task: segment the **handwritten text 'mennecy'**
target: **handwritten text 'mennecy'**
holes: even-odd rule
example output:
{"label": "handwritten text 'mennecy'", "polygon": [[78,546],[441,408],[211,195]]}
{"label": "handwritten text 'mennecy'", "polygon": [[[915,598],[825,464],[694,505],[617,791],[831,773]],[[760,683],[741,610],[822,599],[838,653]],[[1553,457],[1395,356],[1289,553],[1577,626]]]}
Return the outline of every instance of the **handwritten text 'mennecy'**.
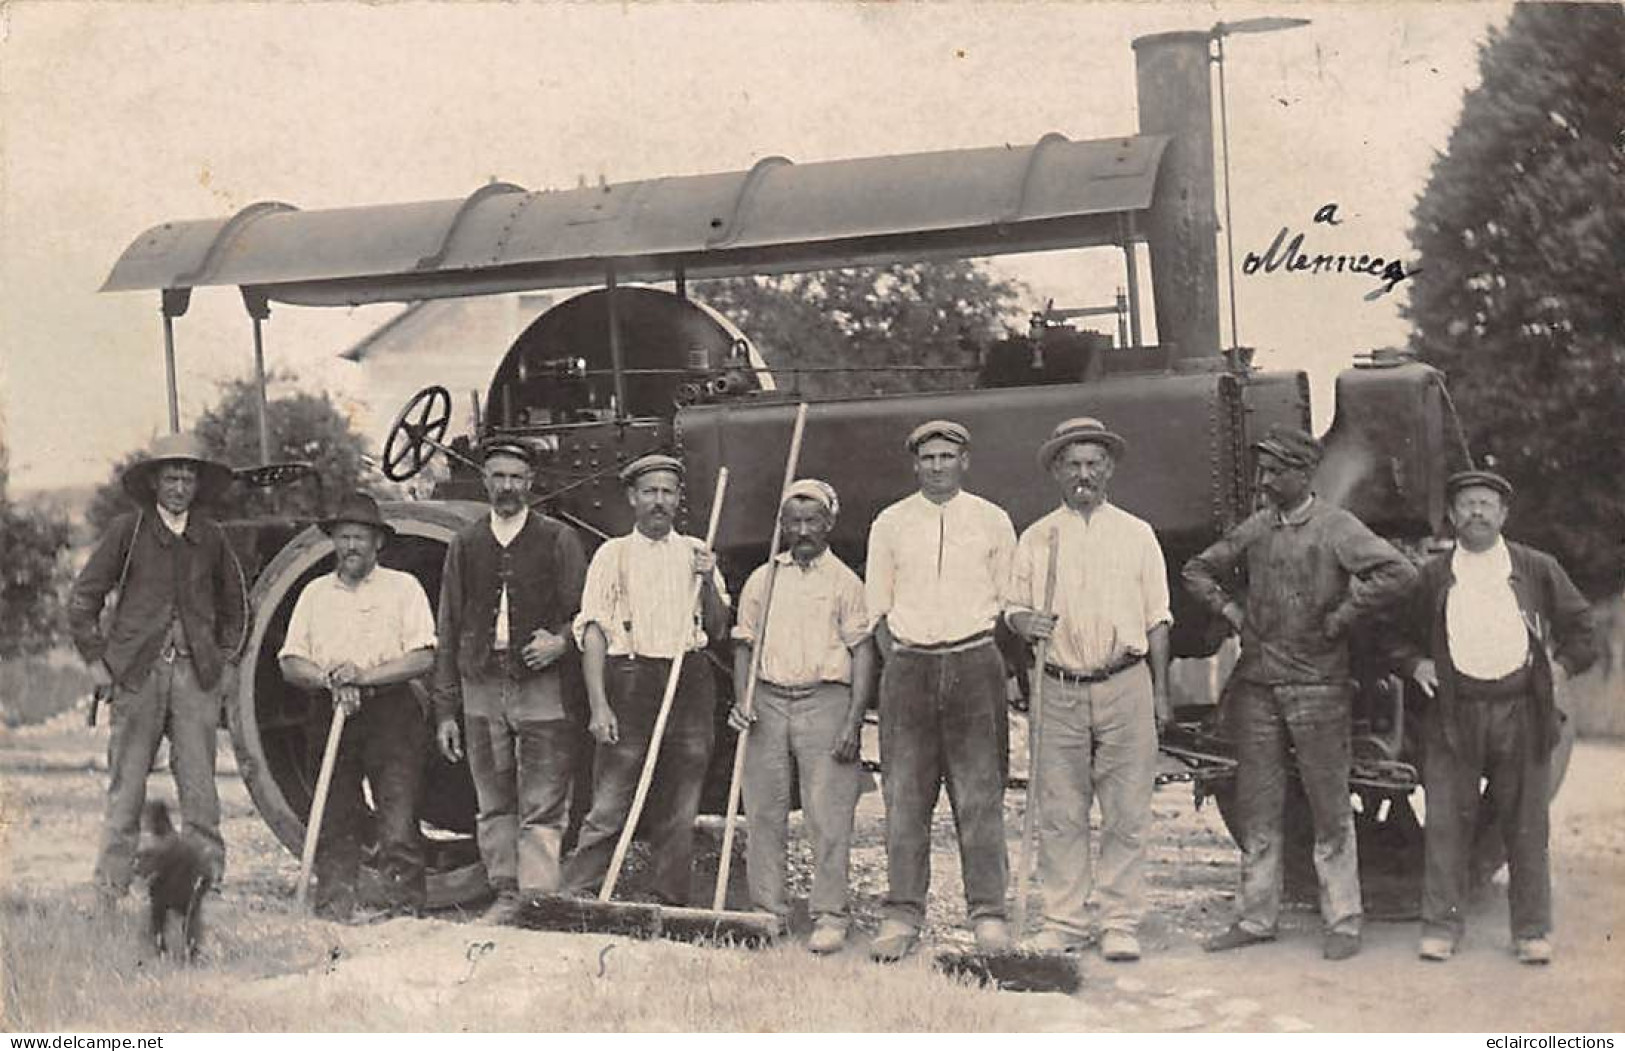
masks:
{"label": "handwritten text 'mennecy'", "polygon": [[[1369,254],[1311,254],[1303,249],[1305,234],[1282,227],[1264,253],[1247,252],[1242,267],[1243,273],[1248,276],[1279,271],[1289,274],[1306,272],[1311,274],[1334,273],[1365,274],[1382,280],[1382,286],[1367,294],[1366,299],[1374,299],[1390,291],[1400,282],[1418,272],[1420,268],[1406,269],[1402,261]],[[1336,216],[1337,204],[1328,202],[1315,212],[1312,222],[1330,225],[1342,225]]]}

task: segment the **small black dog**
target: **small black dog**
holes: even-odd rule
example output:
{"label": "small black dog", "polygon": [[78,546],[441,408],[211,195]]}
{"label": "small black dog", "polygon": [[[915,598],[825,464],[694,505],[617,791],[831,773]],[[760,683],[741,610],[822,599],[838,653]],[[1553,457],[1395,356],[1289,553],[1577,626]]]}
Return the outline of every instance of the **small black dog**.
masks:
{"label": "small black dog", "polygon": [[211,869],[204,849],[191,837],[178,833],[172,824],[167,806],[162,800],[147,803],[145,815],[146,830],[151,840],[139,851],[136,865],[137,873],[148,881],[150,936],[157,953],[167,952],[166,929],[169,913],[180,916],[181,935],[186,947],[186,961],[196,960],[203,935],[203,900],[212,883]]}

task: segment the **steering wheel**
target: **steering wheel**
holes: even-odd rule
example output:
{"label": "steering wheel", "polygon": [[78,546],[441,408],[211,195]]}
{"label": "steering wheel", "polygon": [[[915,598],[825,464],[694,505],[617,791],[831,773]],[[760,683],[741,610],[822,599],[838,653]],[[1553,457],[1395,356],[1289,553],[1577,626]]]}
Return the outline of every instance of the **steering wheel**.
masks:
{"label": "steering wheel", "polygon": [[444,448],[442,440],[449,426],[451,413],[451,399],[448,389],[436,385],[424,388],[415,394],[398,413],[391,427],[384,449],[382,471],[388,479],[398,482],[406,481],[420,472],[433,456],[436,450]]}

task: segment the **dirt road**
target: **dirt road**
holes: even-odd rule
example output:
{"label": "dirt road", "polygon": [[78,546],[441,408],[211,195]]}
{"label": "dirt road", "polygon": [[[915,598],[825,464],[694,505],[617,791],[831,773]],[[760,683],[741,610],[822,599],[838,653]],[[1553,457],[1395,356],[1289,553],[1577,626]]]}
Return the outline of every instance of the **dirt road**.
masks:
{"label": "dirt road", "polygon": [[[1300,910],[1286,916],[1281,941],[1216,958],[1200,952],[1200,939],[1228,923],[1237,857],[1213,807],[1193,812],[1187,787],[1159,789],[1150,866],[1151,914],[1142,933],[1147,958],[1135,965],[1109,965],[1093,956],[1083,958],[1084,987],[1076,996],[999,994],[988,1023],[1007,1028],[1056,1031],[1595,1031],[1625,1029],[1625,903],[1625,746],[1582,743],[1554,809],[1553,836],[1558,957],[1549,969],[1520,968],[1510,957],[1503,888],[1495,887],[1478,907],[1461,953],[1447,965],[1425,964],[1415,958],[1415,924],[1371,924],[1361,956],[1337,965],[1320,960],[1318,917]],[[815,961],[794,945],[775,948],[768,960],[739,951],[621,942],[605,957],[607,939],[488,928],[454,916],[331,931],[344,960],[272,969],[249,981],[221,979],[212,990],[255,1016],[260,1004],[300,1002],[374,1003],[376,1027],[397,1029],[552,1028],[562,1016],[535,1017],[523,1001],[488,993],[512,982],[584,982],[582,996],[613,999],[615,992],[591,981],[606,959],[627,974],[690,965],[725,985],[748,971],[811,975],[860,985],[871,969],[856,946],[835,961]],[[59,723],[55,728],[0,735],[0,896],[7,900],[80,897],[92,863],[102,778],[97,759],[106,737]],[[247,915],[285,908],[298,866],[258,819],[233,771],[223,738],[221,784],[231,870],[221,912]],[[872,930],[885,884],[878,793],[863,800],[853,872],[859,918]],[[941,942],[961,942],[958,869],[945,807],[940,812],[929,933]],[[602,1002],[590,1018],[610,1027],[660,1028],[660,1019]],[[776,1028],[839,1026],[840,1015],[785,1011]],[[468,945],[492,941],[479,981],[469,983]],[[172,793],[166,774],[158,774],[152,790]],[[734,1016],[722,1011],[710,1023],[726,1027]],[[920,960],[921,981],[936,981]]]}

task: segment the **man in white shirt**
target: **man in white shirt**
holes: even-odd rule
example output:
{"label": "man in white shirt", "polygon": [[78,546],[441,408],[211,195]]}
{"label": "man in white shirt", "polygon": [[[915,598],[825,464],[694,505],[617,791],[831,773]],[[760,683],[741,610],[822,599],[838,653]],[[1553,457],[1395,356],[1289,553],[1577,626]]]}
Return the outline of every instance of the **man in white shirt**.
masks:
{"label": "man in white shirt", "polygon": [[[1150,525],[1109,503],[1107,488],[1127,443],[1094,418],[1080,417],[1060,423],[1037,456],[1060,490],[1062,506],[1029,526],[1021,535],[1015,558],[1007,623],[1029,642],[1048,639],[1039,755],[1034,758],[1032,787],[1039,805],[1039,874],[1044,887],[1044,928],[1032,946],[1039,952],[1064,952],[1090,942],[1095,934],[1087,905],[1092,890],[1100,891],[1102,956],[1115,962],[1139,959],[1137,928],[1144,911],[1144,839],[1150,820],[1157,759],[1157,723],[1167,718],[1170,602],[1163,552]],[[1090,800],[1098,795],[1102,822],[1098,884],[1093,878],[1090,838]],[[1059,551],[1053,612],[1042,613],[1052,534]]]}
{"label": "man in white shirt", "polygon": [[557,892],[578,753],[585,754],[585,714],[579,659],[569,635],[579,605],[587,561],[575,529],[528,508],[534,473],[529,448],[514,439],[502,439],[486,445],[482,473],[492,512],[460,529],[448,547],[441,580],[435,694],[440,750],[450,763],[460,760],[465,745],[478,802],[477,838],[488,881],[497,896],[485,919],[497,923],[512,922],[527,898]]}
{"label": "man in white shirt", "polygon": [[1508,898],[1515,954],[1523,964],[1546,964],[1552,959],[1550,867],[1548,850],[1551,756],[1563,717],[1554,700],[1554,666],[1576,675],[1592,664],[1598,653],[1586,601],[1551,555],[1501,538],[1513,491],[1508,480],[1490,471],[1474,470],[1454,474],[1447,482],[1449,513],[1458,544],[1425,564],[1412,591],[1399,662],[1429,700],[1424,710],[1425,865],[1420,958],[1438,962],[1451,958],[1464,931],[1469,869],[1478,830],[1494,827],[1505,841],[1510,878]]}
{"label": "man in white shirt", "polygon": [[736,705],[729,719],[735,729],[748,734],[744,776],[744,800],[750,823],[746,844],[747,876],[755,906],[787,922],[786,869],[787,823],[793,785],[797,783],[814,860],[809,909],[815,924],[807,946],[817,954],[836,952],[844,945],[848,927],[849,850],[862,773],[857,763],[863,717],[872,693],[876,656],[860,578],[827,548],[840,503],[834,489],[822,481],[802,478],[790,486],[781,514],[785,549],[777,557],[777,572],[766,564],[753,571],[741,593],[735,637],[735,697],[746,696],[754,647],[762,647],[754,710],[748,720]]}
{"label": "man in white shirt", "polygon": [[[592,804],[564,870],[564,888],[571,893],[591,894],[600,887],[632,804],[673,659],[686,652],[642,824],[649,835],[655,870],[652,890],[665,904],[684,905],[692,899],[693,828],[715,735],[716,692],[712,669],[701,653],[711,639],[723,637],[728,628],[728,596],[711,552],[700,540],[676,533],[674,525],[681,503],[682,463],[671,456],[652,454],[631,462],[620,474],[636,521],[633,532],[600,545],[589,566],[574,634],[581,651],[589,710],[589,731],[597,742]],[[698,610],[690,603],[696,576],[701,582]]]}
{"label": "man in white shirt", "polygon": [[376,837],[388,913],[417,915],[425,904],[424,849],[417,814],[429,735],[424,713],[408,683],[431,669],[435,642],[434,620],[423,588],[412,574],[377,566],[379,550],[394,534],[371,497],[359,492],[343,500],[336,514],[320,523],[335,545],[336,571],[308,583],[296,602],[278,661],[288,683],[316,694],[329,693],[312,704],[306,732],[312,758],[320,762],[334,708],[344,707],[346,716],[315,859],[317,913],[346,922],[354,915],[365,811],[361,782],[365,776],[376,810]]}
{"label": "man in white shirt", "polygon": [[921,489],[883,510],[871,527],[866,568],[866,602],[885,660],[880,689],[880,745],[886,813],[889,886],[883,922],[870,951],[880,961],[900,960],[914,949],[924,918],[928,887],[932,811],[945,781],[953,804],[968,909],[979,950],[998,953],[1011,947],[1004,909],[1008,867],[1002,816],[1008,745],[1004,664],[994,643],[994,625],[1002,611],[1016,539],[1005,511],[960,487],[969,465],[970,432],[955,421],[934,420],[915,428],[906,441]]}

